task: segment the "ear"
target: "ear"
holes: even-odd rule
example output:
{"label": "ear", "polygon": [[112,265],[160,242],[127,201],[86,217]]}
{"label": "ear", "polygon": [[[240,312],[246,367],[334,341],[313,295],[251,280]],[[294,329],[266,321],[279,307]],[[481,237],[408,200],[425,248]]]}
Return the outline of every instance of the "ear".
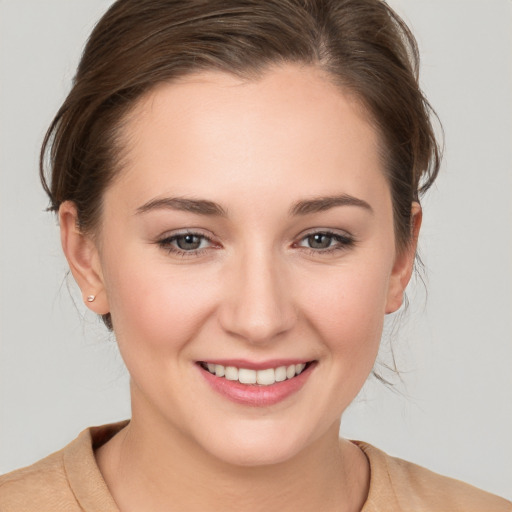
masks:
{"label": "ear", "polygon": [[[81,290],[83,299],[87,307],[98,314],[105,314],[109,312],[109,308],[105,290],[98,249],[96,244],[91,236],[86,234],[80,230],[77,220],[77,212],[75,204],[70,201],[65,201],[60,206],[58,211],[62,247],[73,276]],[[91,296],[95,296],[92,302],[86,299]]]}
{"label": "ear", "polygon": [[389,283],[388,291],[388,295],[385,312],[387,314],[397,311],[400,307],[403,301],[404,292],[410,280],[413,271],[418,239],[422,218],[422,213],[421,206],[416,202],[412,202],[411,236],[409,244],[400,252],[396,256]]}

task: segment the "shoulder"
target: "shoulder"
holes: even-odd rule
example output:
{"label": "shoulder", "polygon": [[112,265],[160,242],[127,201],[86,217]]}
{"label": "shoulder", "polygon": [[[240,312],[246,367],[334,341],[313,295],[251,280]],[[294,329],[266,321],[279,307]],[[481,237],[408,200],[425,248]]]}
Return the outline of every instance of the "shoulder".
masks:
{"label": "shoulder", "polygon": [[452,478],[440,475],[420,466],[386,454],[380,450],[366,443],[356,442],[366,455],[370,463],[371,478],[369,498],[378,502],[382,498],[394,501],[396,510],[426,512],[512,512],[512,503],[504,499]]}
{"label": "shoulder", "polygon": [[94,450],[113,436],[126,425],[127,421],[90,428],[85,430],[74,440],[61,450],[52,454],[28,467],[16,470],[0,477],[0,512],[82,512],[86,510],[106,512],[118,512],[114,502],[103,479],[95,460]]}
{"label": "shoulder", "polygon": [[63,449],[28,467],[16,470],[0,477],[0,511],[5,512],[20,512],[42,510],[60,510],[59,505],[64,504],[68,506],[68,510],[72,511],[76,510],[69,505],[70,500],[73,496],[66,475],[63,460]]}

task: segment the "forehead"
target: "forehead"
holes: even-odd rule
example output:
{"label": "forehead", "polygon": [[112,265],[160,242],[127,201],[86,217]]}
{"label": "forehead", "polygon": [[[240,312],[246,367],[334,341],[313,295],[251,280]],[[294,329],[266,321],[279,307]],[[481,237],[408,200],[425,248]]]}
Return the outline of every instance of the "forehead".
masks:
{"label": "forehead", "polygon": [[265,199],[282,194],[330,194],[333,186],[339,186],[342,193],[365,194],[375,185],[382,190],[383,178],[378,136],[365,111],[357,100],[334,85],[319,68],[288,65],[269,69],[257,79],[246,80],[226,73],[209,71],[190,75],[176,82],[161,84],[141,99],[126,119],[121,136],[125,157],[120,182],[127,194],[132,190],[140,199],[142,195],[149,197],[158,193],[208,196],[214,200],[231,200],[235,197],[254,201],[258,191]]}

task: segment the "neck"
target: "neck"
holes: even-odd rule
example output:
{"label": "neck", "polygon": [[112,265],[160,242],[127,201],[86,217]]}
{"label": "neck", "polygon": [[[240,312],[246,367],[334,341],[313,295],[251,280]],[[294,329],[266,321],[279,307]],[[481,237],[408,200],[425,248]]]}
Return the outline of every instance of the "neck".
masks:
{"label": "neck", "polygon": [[214,457],[189,438],[163,421],[148,424],[145,416],[138,416],[135,411],[129,425],[96,452],[98,465],[121,512],[140,510],[168,510],[171,503],[175,510],[222,510],[227,512],[243,510],[249,512],[272,510],[320,510],[325,511],[336,510],[359,511],[368,495],[369,472],[367,460],[362,452],[352,443],[338,438],[339,422],[334,423],[327,432],[291,459],[277,464],[250,467],[229,464]]}

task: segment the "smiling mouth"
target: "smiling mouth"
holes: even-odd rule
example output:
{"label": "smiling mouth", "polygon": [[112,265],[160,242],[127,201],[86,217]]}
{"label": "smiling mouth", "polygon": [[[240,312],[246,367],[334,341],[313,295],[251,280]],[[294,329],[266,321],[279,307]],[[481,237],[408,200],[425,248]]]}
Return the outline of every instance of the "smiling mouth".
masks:
{"label": "smiling mouth", "polygon": [[292,379],[299,375],[311,365],[314,361],[309,362],[256,370],[232,366],[225,366],[213,363],[203,362],[197,363],[205,370],[216,377],[231,381],[236,381],[242,384],[249,385],[269,386]]}

